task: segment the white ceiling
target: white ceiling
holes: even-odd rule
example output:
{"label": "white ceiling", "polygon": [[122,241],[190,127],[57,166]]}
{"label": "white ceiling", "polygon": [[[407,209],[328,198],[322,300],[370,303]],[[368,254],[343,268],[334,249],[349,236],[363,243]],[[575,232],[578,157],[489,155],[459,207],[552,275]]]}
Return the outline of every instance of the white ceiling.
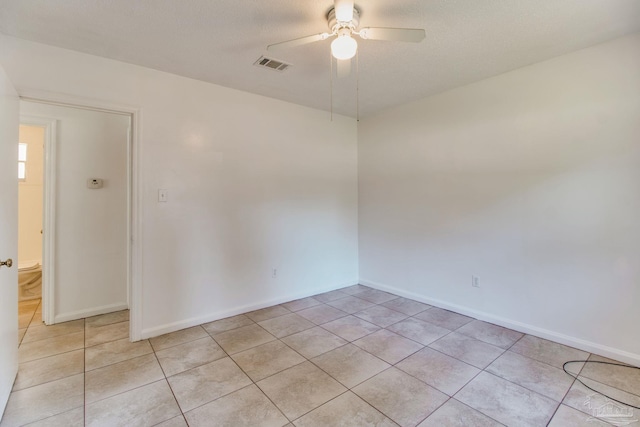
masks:
{"label": "white ceiling", "polygon": [[[0,31],[8,35],[114,59],[325,110],[330,108],[329,40],[267,55],[295,65],[282,74],[252,66],[265,51],[267,44],[327,31],[326,14],[333,4],[332,0],[39,0],[0,0]],[[360,0],[355,2],[361,13],[361,26],[425,28],[427,37],[420,44],[359,40],[359,111],[362,118],[378,111],[618,37],[640,31],[640,0]],[[356,72],[334,83],[333,111],[356,117]]]}

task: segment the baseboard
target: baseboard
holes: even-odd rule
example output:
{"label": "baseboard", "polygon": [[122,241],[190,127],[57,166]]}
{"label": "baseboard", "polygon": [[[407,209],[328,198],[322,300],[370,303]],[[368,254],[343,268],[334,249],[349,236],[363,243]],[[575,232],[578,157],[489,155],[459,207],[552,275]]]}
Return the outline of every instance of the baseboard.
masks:
{"label": "baseboard", "polygon": [[54,324],[94,316],[122,310],[128,309],[128,305],[125,303],[117,303],[83,310],[67,313],[58,314],[54,316]]}
{"label": "baseboard", "polygon": [[444,301],[430,298],[413,292],[409,292],[395,287],[375,282],[366,279],[362,279],[358,282],[365,286],[388,292],[437,307],[445,309],[474,318],[521,332],[576,348],[585,351],[640,367],[640,355],[632,353],[619,349],[606,346],[579,338],[566,335],[560,333],[487,313]]}
{"label": "baseboard", "polygon": [[302,292],[287,295],[256,303],[239,306],[224,311],[212,313],[202,316],[195,317],[151,328],[146,328],[141,331],[141,339],[146,339],[191,327],[256,310],[311,296],[326,292],[358,284],[357,279],[350,282],[319,289],[309,290]]}

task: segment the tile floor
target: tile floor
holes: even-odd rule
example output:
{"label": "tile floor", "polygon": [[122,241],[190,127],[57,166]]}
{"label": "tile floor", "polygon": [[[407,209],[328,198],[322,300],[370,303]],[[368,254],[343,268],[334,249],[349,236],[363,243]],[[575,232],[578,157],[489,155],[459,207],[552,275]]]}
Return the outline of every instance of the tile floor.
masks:
{"label": "tile floor", "polygon": [[[38,300],[20,304],[20,369],[0,426],[68,426],[359,426],[595,426],[608,424],[591,418],[590,408],[607,402],[599,395],[595,395],[561,371],[563,361],[601,357],[367,287],[358,285],[236,316],[135,343],[128,342],[128,311],[120,312],[43,327]],[[571,367],[585,383],[636,406],[640,405],[640,372],[593,364]]]}

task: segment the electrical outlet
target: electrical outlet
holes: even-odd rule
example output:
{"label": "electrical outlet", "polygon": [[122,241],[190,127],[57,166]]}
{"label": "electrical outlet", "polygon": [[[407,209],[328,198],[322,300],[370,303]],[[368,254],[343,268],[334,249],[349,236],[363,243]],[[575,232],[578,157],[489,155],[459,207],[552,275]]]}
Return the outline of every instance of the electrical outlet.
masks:
{"label": "electrical outlet", "polygon": [[277,270],[278,269],[274,268],[272,270],[272,278],[275,278],[273,279],[277,278]]}
{"label": "electrical outlet", "polygon": [[479,277],[476,276],[472,276],[472,287],[480,288]]}

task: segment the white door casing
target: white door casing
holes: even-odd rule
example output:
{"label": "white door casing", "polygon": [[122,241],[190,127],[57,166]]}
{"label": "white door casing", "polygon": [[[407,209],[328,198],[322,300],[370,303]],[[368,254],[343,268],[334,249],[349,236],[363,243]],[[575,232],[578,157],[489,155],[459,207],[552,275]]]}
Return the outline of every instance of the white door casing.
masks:
{"label": "white door casing", "polygon": [[5,266],[0,267],[0,412],[4,412],[18,368],[18,311],[17,307],[18,293],[18,182],[17,174],[19,115],[19,97],[4,70],[0,66],[0,261],[13,260],[13,266],[9,268]]}

